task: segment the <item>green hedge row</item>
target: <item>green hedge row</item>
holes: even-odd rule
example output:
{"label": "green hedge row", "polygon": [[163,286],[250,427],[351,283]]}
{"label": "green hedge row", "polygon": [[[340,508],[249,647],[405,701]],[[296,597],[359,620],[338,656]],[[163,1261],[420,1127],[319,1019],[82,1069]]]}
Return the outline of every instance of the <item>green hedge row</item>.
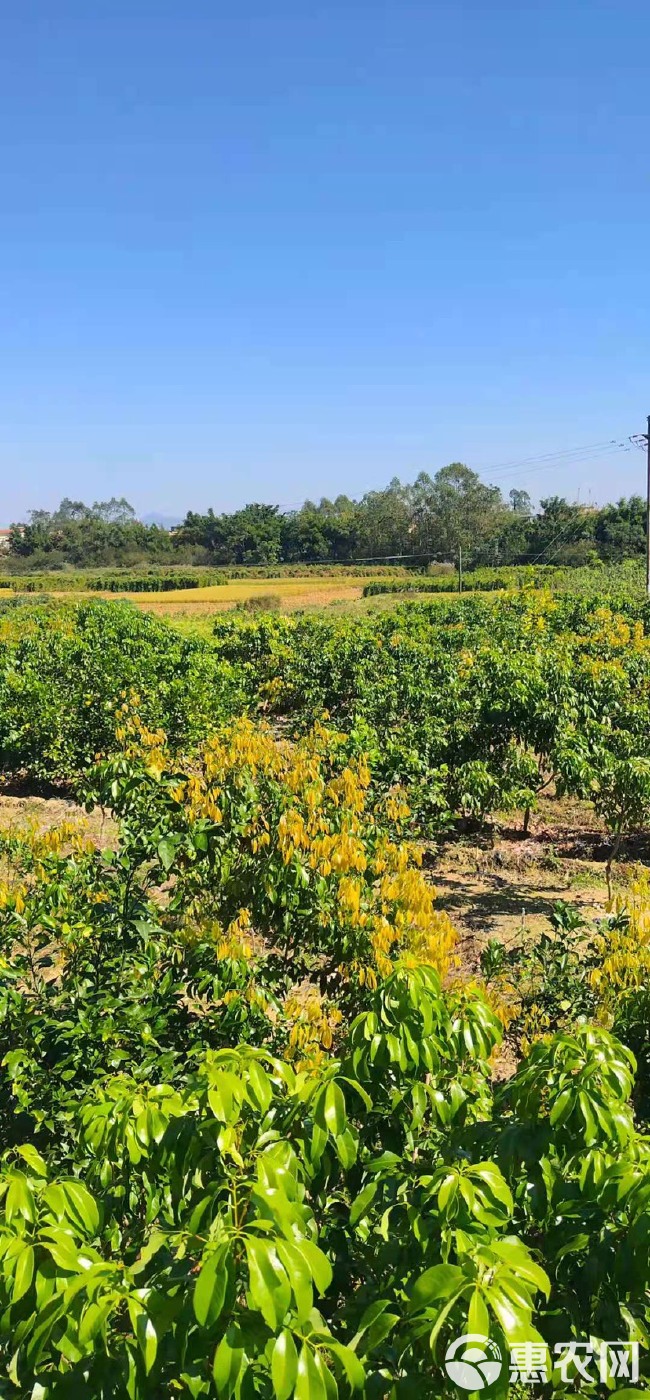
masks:
{"label": "green hedge row", "polygon": [[225,584],[225,579],[220,576],[180,573],[175,573],[148,575],[135,575],[127,578],[114,575],[108,578],[100,576],[87,580],[85,587],[93,591],[146,593],[174,591],[197,588],[203,586]]}
{"label": "green hedge row", "polygon": [[[363,588],[363,597],[392,593],[447,593],[457,591],[458,583],[456,575],[450,573],[433,577],[419,575],[405,580],[373,581]],[[492,570],[477,570],[463,574],[462,591],[489,591],[522,586],[512,570],[506,570],[497,573]]]}
{"label": "green hedge row", "polygon": [[18,574],[14,573],[0,573],[0,590],[8,588],[21,593],[96,591],[113,593],[128,592],[141,593],[171,591],[221,585],[237,579],[270,579],[276,577],[362,577],[382,575],[389,579],[408,578],[406,570],[361,566],[296,566],[277,565],[271,566],[217,568],[208,566],[179,568],[174,566],[163,569],[101,569],[69,571],[61,570]]}
{"label": "green hedge row", "polygon": [[235,669],[202,640],[180,636],[174,629],[125,600],[88,599],[45,603],[13,598],[0,603],[0,772],[28,775],[32,779],[54,782],[75,780],[101,754],[115,752],[117,727],[134,708],[150,730],[164,729],[173,749],[186,750],[243,707],[244,699]]}
{"label": "green hedge row", "polygon": [[[626,560],[619,564],[609,565],[601,564],[575,567],[541,564],[506,566],[499,568],[482,567],[463,573],[462,590],[487,592],[501,590],[515,591],[525,588],[547,588],[578,593],[624,596],[634,596],[643,590],[643,571],[639,560]],[[364,587],[363,596],[398,593],[438,594],[457,591],[458,582],[456,574],[447,573],[436,576],[415,575],[406,579],[374,580]]]}
{"label": "green hedge row", "polygon": [[136,593],[162,592],[197,588],[203,586],[225,584],[225,576],[208,571],[197,573],[171,571],[166,573],[98,574],[91,576],[84,574],[50,574],[8,577],[2,581],[2,586],[9,587],[15,592],[88,591],[119,593],[123,592]]}

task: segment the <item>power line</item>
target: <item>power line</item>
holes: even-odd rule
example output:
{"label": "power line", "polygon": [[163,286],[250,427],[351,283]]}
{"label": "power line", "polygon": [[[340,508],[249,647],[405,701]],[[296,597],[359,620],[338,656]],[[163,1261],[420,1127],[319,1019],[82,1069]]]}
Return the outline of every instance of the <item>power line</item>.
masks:
{"label": "power line", "polygon": [[569,532],[575,529],[576,521],[571,521],[564,529],[560,530],[538,555],[528,562],[532,565],[538,563],[543,559],[544,555],[548,553],[558,541],[563,541]]}
{"label": "power line", "polygon": [[[578,466],[585,462],[608,456],[621,451],[630,452],[629,437],[624,439],[616,438],[572,448],[559,449],[553,452],[538,454],[481,467],[477,473],[484,478],[489,475],[495,480],[504,480],[517,475],[522,468],[527,468],[525,476],[537,475],[553,469],[557,466]],[[304,506],[304,500],[300,502],[280,503],[279,508],[282,512],[298,511]],[[364,489],[360,494],[364,496],[372,493],[383,494],[388,488],[378,488],[373,485]]]}
{"label": "power line", "polygon": [[530,562],[532,564],[538,563],[553,547],[558,541],[562,541],[568,533],[574,530],[579,523],[574,520],[570,520],[551,540]]}
{"label": "power line", "polygon": [[498,462],[482,468],[483,471],[488,472],[498,471],[502,469],[517,468],[531,463],[544,462],[551,459],[558,459],[588,452],[615,447],[620,444],[620,439],[615,438],[572,448],[560,449],[545,453],[532,455],[524,458],[507,460],[503,462]]}
{"label": "power line", "polygon": [[573,468],[591,461],[603,460],[621,451],[626,452],[632,450],[618,443],[613,449],[608,443],[606,447],[573,457],[541,464],[523,471],[519,468],[512,468],[501,473],[491,473],[491,480],[496,481],[521,476],[525,479],[529,476],[533,475],[537,476],[560,467]]}

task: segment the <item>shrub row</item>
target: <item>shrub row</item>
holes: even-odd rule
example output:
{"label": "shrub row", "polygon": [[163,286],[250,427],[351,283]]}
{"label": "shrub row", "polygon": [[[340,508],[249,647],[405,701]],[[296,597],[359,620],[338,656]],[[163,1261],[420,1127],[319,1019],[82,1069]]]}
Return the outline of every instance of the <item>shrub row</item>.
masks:
{"label": "shrub row", "polygon": [[[571,568],[549,564],[510,566],[499,568],[484,567],[465,572],[462,577],[462,592],[478,591],[485,592],[497,590],[516,591],[526,588],[547,588],[591,595],[605,594],[615,596],[640,594],[643,587],[642,565],[637,561],[630,560],[618,565],[600,565]],[[437,576],[415,575],[404,579],[374,580],[364,587],[363,596],[367,597],[389,593],[446,593],[456,591],[458,586],[456,577],[448,572]]]}
{"label": "shrub row", "polygon": [[241,567],[179,566],[156,567],[139,569],[50,570],[28,573],[10,572],[5,558],[0,576],[0,589],[9,588],[19,592],[85,591],[128,592],[166,591],[224,584],[231,580],[314,577],[366,577],[408,578],[408,570],[397,566],[328,565],[279,565]]}
{"label": "shrub row", "polygon": [[38,780],[63,781],[76,779],[98,754],[114,751],[117,717],[134,693],[139,696],[143,719],[153,728],[163,726],[175,748],[191,745],[229,714],[241,708],[243,697],[232,666],[218,657],[208,643],[180,635],[163,622],[125,602],[92,600],[82,602],[10,605],[0,606],[0,767],[6,772],[23,772]]}
{"label": "shrub row", "polygon": [[412,805],[431,829],[459,818],[482,820],[495,810],[529,810],[551,782],[572,795],[592,798],[613,833],[616,850],[624,832],[650,818],[650,605],[644,600],[624,600],[614,609],[607,600],[538,592],[523,592],[494,600],[474,596],[449,602],[410,602],[388,612],[356,617],[266,617],[253,622],[222,615],[214,621],[214,638],[220,656],[235,665],[251,703],[282,716],[297,731],[326,713],[371,752],[383,784],[406,783]]}

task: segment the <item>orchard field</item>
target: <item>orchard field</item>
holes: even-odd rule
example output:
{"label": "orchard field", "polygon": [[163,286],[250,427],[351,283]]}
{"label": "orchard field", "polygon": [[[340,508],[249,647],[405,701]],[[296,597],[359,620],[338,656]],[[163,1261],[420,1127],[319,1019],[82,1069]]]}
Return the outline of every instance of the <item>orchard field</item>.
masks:
{"label": "orchard field", "polygon": [[[0,1394],[17,1398],[344,1400],[468,1395],[444,1365],[448,1348],[465,1333],[484,1338],[503,1361],[487,1395],[641,1394],[650,1376],[650,886],[646,863],[650,807],[650,608],[636,588],[485,591],[485,578],[467,598],[375,594],[355,611],[220,613],[197,636],[129,601],[9,598],[0,602],[0,757],[5,791],[0,832],[0,1149]],[[515,904],[527,870],[523,913],[502,924],[462,884],[506,885]],[[603,1367],[613,1342],[628,1344],[629,1365]],[[557,845],[561,826],[588,858],[571,860]]]}

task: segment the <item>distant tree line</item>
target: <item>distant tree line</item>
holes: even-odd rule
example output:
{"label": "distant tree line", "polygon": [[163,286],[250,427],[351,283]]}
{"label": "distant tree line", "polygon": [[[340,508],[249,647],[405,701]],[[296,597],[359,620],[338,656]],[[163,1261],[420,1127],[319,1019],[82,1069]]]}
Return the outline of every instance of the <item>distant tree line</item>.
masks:
{"label": "distant tree line", "polygon": [[154,525],[146,525],[137,519],[135,510],[124,498],[95,503],[91,506],[65,498],[54,513],[39,509],[30,512],[27,522],[12,525],[9,544],[9,557],[12,562],[24,561],[28,569],[118,564],[131,565],[148,560],[174,563],[173,540],[169,532]]}
{"label": "distant tree line", "polygon": [[359,501],[342,495],[315,503],[309,500],[298,510],[283,513],[278,506],[255,503],[228,514],[188,512],[182,524],[172,531],[140,522],[125,498],[87,505],[64,498],[56,512],[32,511],[27,522],[11,527],[8,563],[11,567],[50,568],[135,564],[145,562],[237,565],[355,562],[391,559],[422,565],[432,561],[454,561],[460,548],[468,566],[539,562],[579,565],[598,559],[612,562],[644,553],[645,546],[645,505],[641,497],[634,496],[600,508],[579,506],[555,495],[542,500],[536,512],[526,491],[511,490],[506,501],[498,487],[487,485],[466,465],[452,462],[433,477],[423,472],[409,485],[394,478],[385,490],[367,492]]}

